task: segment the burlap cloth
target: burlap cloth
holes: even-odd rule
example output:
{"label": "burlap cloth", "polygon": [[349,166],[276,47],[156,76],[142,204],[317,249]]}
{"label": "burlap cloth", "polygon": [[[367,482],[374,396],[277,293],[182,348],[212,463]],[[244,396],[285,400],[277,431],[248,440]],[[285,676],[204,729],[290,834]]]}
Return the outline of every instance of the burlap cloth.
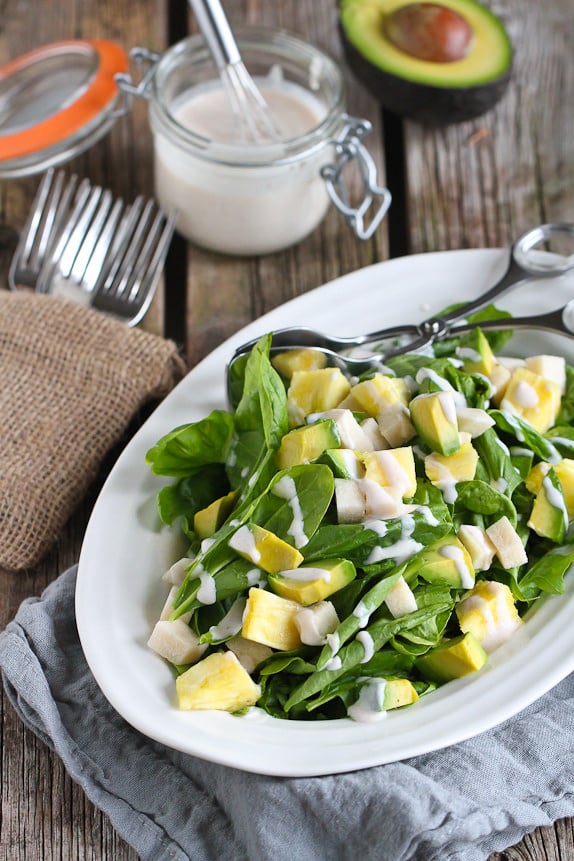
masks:
{"label": "burlap cloth", "polygon": [[0,291],[0,567],[19,570],[36,564],[56,540],[65,523],[96,476],[105,454],[122,438],[133,416],[143,405],[166,394],[186,371],[173,343],[139,329],[133,329],[91,309],[44,295]]}

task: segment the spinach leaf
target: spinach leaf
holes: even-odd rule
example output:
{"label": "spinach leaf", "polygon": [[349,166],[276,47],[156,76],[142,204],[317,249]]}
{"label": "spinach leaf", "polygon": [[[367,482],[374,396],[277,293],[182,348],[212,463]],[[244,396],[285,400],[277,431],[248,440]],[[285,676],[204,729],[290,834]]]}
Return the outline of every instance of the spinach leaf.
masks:
{"label": "spinach leaf", "polygon": [[213,501],[227,492],[228,484],[225,469],[222,464],[209,464],[194,471],[191,475],[186,476],[160,490],[157,496],[159,514],[163,523],[171,526],[178,517],[182,517],[184,521],[183,528],[187,535],[193,528],[193,517],[196,512],[207,506]]}
{"label": "spinach leaf", "polygon": [[215,410],[206,417],[197,422],[180,426],[164,436],[146,453],[146,462],[154,474],[177,477],[183,477],[192,473],[199,467],[212,463],[225,463],[228,447],[230,443],[234,427],[234,420],[232,415],[222,410]]}
{"label": "spinach leaf", "polygon": [[564,590],[564,577],[570,567],[574,562],[574,545],[570,544],[554,548],[547,553],[534,563],[518,581],[517,585],[520,599],[526,601],[531,601],[539,597],[541,593],[562,594]]}
{"label": "spinach leaf", "polygon": [[494,428],[489,428],[473,440],[473,445],[480,457],[480,462],[486,468],[490,481],[495,483],[501,491],[511,497],[515,488],[521,484],[522,476],[513,464],[509,450],[505,443],[501,441]]}
{"label": "spinach leaf", "polygon": [[494,409],[488,412],[494,419],[498,428],[502,431],[511,435],[520,443],[529,448],[541,459],[550,462],[557,462],[560,458],[556,447],[529,424],[517,416],[505,411]]}
{"label": "spinach leaf", "polygon": [[455,514],[461,518],[461,522],[468,522],[465,518],[465,510],[497,520],[505,514],[514,527],[517,523],[517,514],[514,504],[506,495],[485,482],[478,480],[457,483],[458,494],[455,504]]}

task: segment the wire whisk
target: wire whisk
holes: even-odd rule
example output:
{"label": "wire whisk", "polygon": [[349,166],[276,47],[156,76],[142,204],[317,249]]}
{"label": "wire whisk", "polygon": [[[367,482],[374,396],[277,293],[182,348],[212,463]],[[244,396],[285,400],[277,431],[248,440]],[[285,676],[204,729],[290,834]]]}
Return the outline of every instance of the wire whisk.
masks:
{"label": "wire whisk", "polygon": [[245,143],[262,144],[277,142],[280,138],[280,134],[274,122],[268,105],[259,89],[244,64],[236,41],[222,6],[219,0],[189,0],[192,9],[218,69],[238,129]]}

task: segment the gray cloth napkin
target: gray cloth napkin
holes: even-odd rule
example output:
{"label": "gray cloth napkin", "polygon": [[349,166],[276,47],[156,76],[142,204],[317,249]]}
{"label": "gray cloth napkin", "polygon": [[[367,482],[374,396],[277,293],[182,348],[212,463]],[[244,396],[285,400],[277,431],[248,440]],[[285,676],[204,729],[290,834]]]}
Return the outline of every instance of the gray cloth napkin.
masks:
{"label": "gray cloth napkin", "polygon": [[76,630],[74,611],[75,568],[70,568],[38,598],[27,599],[0,638],[0,665],[7,694],[24,723],[60,756],[71,776],[109,817],[117,832],[145,859],[209,861],[272,861],[353,859],[393,861],[478,861],[519,841],[530,830],[574,813],[574,674],[509,721],[469,741],[424,756],[348,774],[302,779],[263,777],[207,762],[163,747],[132,729],[112,708],[101,693],[86,664]]}

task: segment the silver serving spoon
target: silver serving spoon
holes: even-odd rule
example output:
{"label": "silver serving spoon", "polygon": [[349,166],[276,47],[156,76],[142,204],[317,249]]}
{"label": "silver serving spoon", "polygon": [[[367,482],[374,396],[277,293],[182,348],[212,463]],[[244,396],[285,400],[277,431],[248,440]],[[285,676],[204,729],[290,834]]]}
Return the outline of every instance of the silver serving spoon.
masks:
{"label": "silver serving spoon", "polygon": [[[574,255],[536,254],[535,247],[557,237],[574,238],[574,223],[549,223],[530,229],[512,244],[507,270],[496,284],[476,299],[438,317],[431,317],[419,324],[408,324],[389,327],[370,333],[347,337],[336,337],[305,327],[288,327],[272,332],[271,353],[294,349],[313,348],[325,354],[333,365],[340,367],[352,376],[357,376],[371,369],[379,367],[391,357],[428,348],[435,341],[450,336],[462,335],[477,327],[464,322],[468,316],[489,304],[502,294],[519,285],[535,279],[559,277],[574,269]],[[486,331],[522,328],[551,330],[567,336],[574,336],[574,300],[562,307],[544,314],[518,318],[481,321],[480,328]],[[251,350],[258,339],[253,339],[237,348],[227,367],[227,390],[231,393],[236,363]],[[373,344],[374,349],[366,356],[359,357],[347,355],[348,351]]]}

